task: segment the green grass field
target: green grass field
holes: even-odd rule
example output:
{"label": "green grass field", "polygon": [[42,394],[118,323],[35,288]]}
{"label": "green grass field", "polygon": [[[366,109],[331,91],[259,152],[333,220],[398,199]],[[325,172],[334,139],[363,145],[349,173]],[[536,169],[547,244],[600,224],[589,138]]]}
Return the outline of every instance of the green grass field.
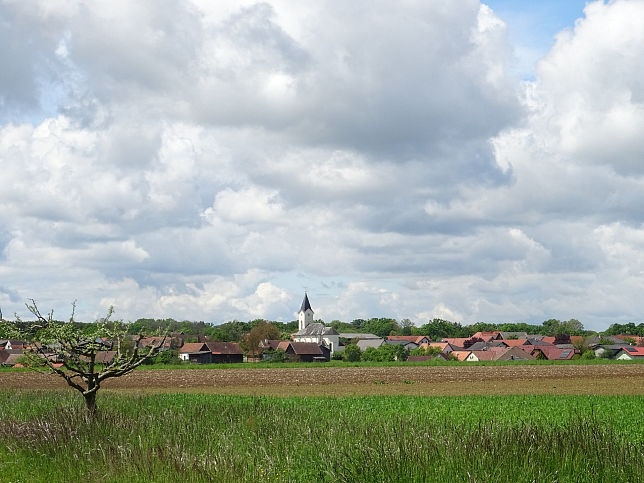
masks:
{"label": "green grass field", "polygon": [[93,420],[86,419],[80,396],[66,391],[0,391],[0,480],[5,481],[403,481],[644,481],[644,398],[637,396],[543,396],[280,398],[174,394],[137,396],[109,393],[99,394],[99,416]]}

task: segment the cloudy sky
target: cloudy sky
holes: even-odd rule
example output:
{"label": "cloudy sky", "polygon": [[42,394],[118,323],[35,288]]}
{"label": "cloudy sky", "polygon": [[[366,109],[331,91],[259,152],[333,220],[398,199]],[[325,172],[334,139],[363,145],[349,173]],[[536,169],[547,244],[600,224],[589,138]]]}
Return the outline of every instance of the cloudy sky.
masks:
{"label": "cloudy sky", "polygon": [[419,325],[436,316],[465,323],[578,318],[590,329],[601,329],[613,322],[642,321],[644,301],[644,0],[540,2],[505,0],[346,1],[70,0],[0,0],[0,306],[5,316],[24,312],[24,301],[32,297],[64,318],[76,298],[81,319],[93,319],[114,304],[118,318],[167,317],[215,322],[259,318],[292,321],[306,287],[317,316],[327,321],[379,316],[409,318]]}

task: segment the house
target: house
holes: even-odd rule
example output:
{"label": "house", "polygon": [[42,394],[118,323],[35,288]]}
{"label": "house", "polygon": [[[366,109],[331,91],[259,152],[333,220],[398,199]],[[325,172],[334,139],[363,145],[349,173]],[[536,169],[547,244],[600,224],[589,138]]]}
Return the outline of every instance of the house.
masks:
{"label": "house", "polygon": [[455,350],[454,346],[446,342],[432,342],[428,343],[423,343],[418,347],[426,351],[428,347],[432,347],[439,348],[441,352],[441,353],[445,353],[447,354]]}
{"label": "house", "polygon": [[206,343],[184,343],[182,347],[179,349],[178,358],[183,361],[188,361],[192,363],[211,363],[212,359],[211,352]]}
{"label": "house", "polygon": [[360,349],[361,351],[365,351],[367,348],[372,347],[377,349],[378,348],[384,343],[384,339],[382,338],[379,338],[375,339],[364,339],[358,340],[356,344]]}
{"label": "house", "polygon": [[500,332],[498,331],[478,331],[471,337],[474,338],[479,338],[486,342],[498,339],[499,337]]}
{"label": "house", "polygon": [[160,351],[163,351],[172,349],[172,340],[170,337],[158,336],[153,336],[149,337],[143,337],[139,342],[137,347],[142,348],[154,346],[154,347],[161,346]]}
{"label": "house", "polygon": [[308,296],[306,292],[298,315],[298,331],[290,336],[294,342],[314,343],[320,346],[325,346],[329,351],[331,355],[335,352],[341,350],[340,343],[340,337],[337,331],[331,327],[328,327],[321,323],[313,323],[313,313]]}
{"label": "house", "polygon": [[575,353],[574,349],[561,349],[555,346],[552,345],[548,346],[536,346],[531,353],[536,359],[559,360],[571,360]]}
{"label": "house", "polygon": [[465,347],[464,346],[465,341],[472,339],[470,337],[466,337],[464,338],[444,338],[440,341],[442,342],[446,342],[453,346],[461,348]]}
{"label": "house", "polygon": [[407,360],[409,362],[425,362],[432,359],[434,358],[431,356],[409,356]]}
{"label": "house", "polygon": [[497,351],[479,350],[472,350],[469,354],[463,361],[467,362],[490,361],[495,360],[498,355]]}
{"label": "house", "polygon": [[386,338],[387,342],[392,341],[402,341],[415,343],[417,348],[420,344],[432,342],[428,336],[387,336]]}
{"label": "house", "polygon": [[264,341],[260,342],[259,347],[265,350],[270,350],[274,351],[278,349],[279,344],[284,341],[278,339],[265,339]]}
{"label": "house", "polygon": [[[118,351],[110,351],[106,350],[104,351],[97,351],[95,355],[94,362],[100,364],[108,365],[108,364],[112,363]],[[86,356],[81,356],[82,360],[89,361],[89,358]],[[53,359],[50,358],[50,360],[55,360]]]}
{"label": "house", "polygon": [[212,342],[202,343],[199,342],[195,343],[185,343],[179,350],[179,358],[184,361],[188,361],[194,363],[239,363],[243,362],[243,352],[238,343],[232,342]]}
{"label": "house", "polygon": [[637,335],[621,334],[614,336],[616,338],[621,341],[625,343],[630,339],[634,340],[635,341],[635,345],[640,347],[644,346],[644,337],[641,337]]}
{"label": "house", "polygon": [[472,351],[464,350],[455,350],[450,353],[450,356],[455,357],[457,360],[462,362],[466,360],[469,356],[471,352]]}
{"label": "house", "polygon": [[280,345],[279,349],[281,349],[288,354],[291,359],[301,362],[325,362],[329,360],[330,354],[328,350],[326,355],[323,350],[324,347],[312,342],[296,342],[284,341],[284,343]]}
{"label": "house", "polygon": [[19,349],[2,349],[0,352],[0,365],[12,366],[16,363],[16,359],[17,359],[23,354],[23,350]]}
{"label": "house", "polygon": [[529,335],[525,332],[514,332],[500,331],[497,337],[498,340],[504,340],[523,339],[527,339]]}
{"label": "house", "polygon": [[239,363],[243,362],[243,351],[237,342],[208,342],[205,343],[211,354],[211,363]]}
{"label": "house", "polygon": [[392,340],[386,339],[384,342],[389,345],[395,345],[393,346],[401,345],[406,348],[409,352],[410,351],[419,347],[419,345],[414,342],[405,339],[399,340],[401,339]]}
{"label": "house", "polygon": [[617,353],[616,358],[618,360],[639,360],[644,359],[644,347],[625,346]]}
{"label": "house", "polygon": [[606,344],[602,345],[595,346],[594,352],[597,357],[604,357],[604,354],[608,354],[609,358],[614,358],[620,351],[626,347],[628,347],[623,344]]}
{"label": "house", "polygon": [[502,361],[513,360],[534,360],[535,358],[534,356],[519,347],[512,347],[505,350],[499,354],[496,360]]}
{"label": "house", "polygon": [[24,341],[20,340],[0,340],[0,349],[11,350],[22,350],[27,348],[27,344]]}
{"label": "house", "polygon": [[342,339],[346,339],[350,341],[356,340],[368,340],[381,339],[381,337],[377,335],[369,333],[339,333],[339,337]]}

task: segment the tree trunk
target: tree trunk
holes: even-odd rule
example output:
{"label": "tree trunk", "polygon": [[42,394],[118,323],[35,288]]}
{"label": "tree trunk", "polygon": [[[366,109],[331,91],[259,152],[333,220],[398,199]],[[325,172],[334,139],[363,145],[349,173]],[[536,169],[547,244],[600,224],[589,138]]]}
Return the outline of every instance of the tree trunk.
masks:
{"label": "tree trunk", "polygon": [[94,417],[97,411],[96,398],[96,392],[90,392],[92,393],[83,394],[88,412],[91,417]]}

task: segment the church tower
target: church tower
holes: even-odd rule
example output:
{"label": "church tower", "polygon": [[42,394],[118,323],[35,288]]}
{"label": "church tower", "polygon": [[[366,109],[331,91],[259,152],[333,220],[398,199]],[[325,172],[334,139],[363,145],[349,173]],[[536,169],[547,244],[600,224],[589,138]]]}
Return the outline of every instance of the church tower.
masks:
{"label": "church tower", "polygon": [[313,315],[314,313],[311,307],[306,291],[298,316],[299,324],[299,330],[302,330],[312,323],[313,323]]}

